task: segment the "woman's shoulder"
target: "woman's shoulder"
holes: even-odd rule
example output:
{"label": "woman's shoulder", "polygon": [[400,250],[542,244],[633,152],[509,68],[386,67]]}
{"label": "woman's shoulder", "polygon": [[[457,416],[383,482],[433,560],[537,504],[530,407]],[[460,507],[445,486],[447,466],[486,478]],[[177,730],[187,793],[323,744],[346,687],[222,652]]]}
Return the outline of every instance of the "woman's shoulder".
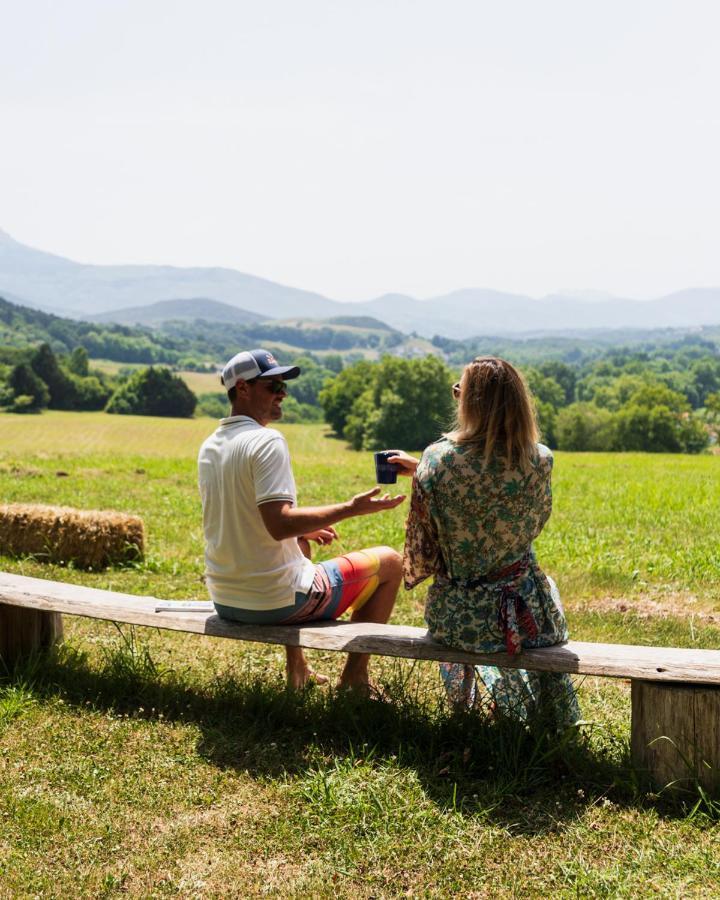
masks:
{"label": "woman's shoulder", "polygon": [[457,450],[457,446],[450,440],[444,436],[427,446],[423,452],[418,467],[418,477],[423,478],[428,478],[447,463],[449,457],[454,456]]}
{"label": "woman's shoulder", "polygon": [[553,452],[545,445],[541,443],[537,443],[536,448],[538,464],[552,468],[554,460]]}

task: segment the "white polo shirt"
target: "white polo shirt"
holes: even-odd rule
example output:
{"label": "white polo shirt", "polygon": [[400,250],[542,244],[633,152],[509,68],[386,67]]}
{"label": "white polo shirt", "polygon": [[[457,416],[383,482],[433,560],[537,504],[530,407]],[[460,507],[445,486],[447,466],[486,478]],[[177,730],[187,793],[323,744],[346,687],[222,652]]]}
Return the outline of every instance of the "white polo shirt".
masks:
{"label": "white polo shirt", "polygon": [[252,418],[241,415],[222,419],[216,431],[203,443],[198,456],[199,486],[202,500],[205,543],[206,581],[212,601],[226,606],[256,610],[274,609],[295,603],[295,592],[307,593],[312,584],[316,568],[301,552],[296,538],[275,541],[264,525],[258,506],[269,501],[287,500],[296,505],[296,487],[291,468],[289,452],[284,436],[274,429],[262,426]]}

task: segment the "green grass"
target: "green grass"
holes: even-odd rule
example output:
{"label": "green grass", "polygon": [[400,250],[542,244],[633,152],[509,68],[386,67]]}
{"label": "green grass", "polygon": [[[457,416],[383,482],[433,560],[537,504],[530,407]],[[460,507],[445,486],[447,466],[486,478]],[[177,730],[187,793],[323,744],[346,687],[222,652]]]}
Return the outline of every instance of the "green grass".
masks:
{"label": "green grass", "polygon": [[[66,618],[66,641],[55,658],[36,660],[0,681],[0,896],[494,896],[716,896],[720,890],[720,840],[713,807],[678,806],[648,791],[628,766],[629,690],[627,683],[587,677],[579,686],[586,724],[578,741],[563,745],[480,715],[453,716],[442,701],[434,665],[376,659],[372,668],[394,702],[379,705],[316,690],[296,698],[283,690],[281,649]],[[628,455],[558,454],[555,473],[555,511],[536,549],[565,596],[573,638],[717,648],[720,634],[714,618],[720,591],[715,523],[720,499],[719,458]],[[3,416],[0,421],[0,484],[4,500],[117,509],[142,515],[148,531],[148,558],[141,566],[92,573],[1,557],[7,571],[165,597],[203,597],[201,526],[193,459],[212,422],[48,413],[37,417]],[[286,426],[302,503],[338,500],[372,485],[371,455],[352,453],[317,427]],[[402,544],[405,507],[387,515],[343,522],[339,550],[376,543]],[[394,620],[421,625],[424,587],[400,596]],[[342,661],[336,654],[313,654],[316,667],[335,675]]]}

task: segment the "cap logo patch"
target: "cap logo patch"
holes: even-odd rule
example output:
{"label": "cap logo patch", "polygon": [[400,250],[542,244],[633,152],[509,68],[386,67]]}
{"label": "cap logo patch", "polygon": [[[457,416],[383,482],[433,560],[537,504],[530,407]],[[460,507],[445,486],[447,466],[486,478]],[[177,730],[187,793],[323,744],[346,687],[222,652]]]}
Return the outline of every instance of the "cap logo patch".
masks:
{"label": "cap logo patch", "polygon": [[272,354],[270,353],[266,353],[266,359],[269,365],[273,366],[277,366],[278,365],[276,360]]}

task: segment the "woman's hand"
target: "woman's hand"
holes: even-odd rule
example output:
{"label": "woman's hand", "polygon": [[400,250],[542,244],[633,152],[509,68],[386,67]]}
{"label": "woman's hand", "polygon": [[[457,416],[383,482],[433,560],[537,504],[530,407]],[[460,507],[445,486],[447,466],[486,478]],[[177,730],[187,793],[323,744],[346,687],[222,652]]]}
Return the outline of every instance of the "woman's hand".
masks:
{"label": "woman's hand", "polygon": [[395,455],[388,457],[387,462],[398,466],[398,470],[397,474],[403,476],[413,476],[420,461],[403,451],[398,451]]}

